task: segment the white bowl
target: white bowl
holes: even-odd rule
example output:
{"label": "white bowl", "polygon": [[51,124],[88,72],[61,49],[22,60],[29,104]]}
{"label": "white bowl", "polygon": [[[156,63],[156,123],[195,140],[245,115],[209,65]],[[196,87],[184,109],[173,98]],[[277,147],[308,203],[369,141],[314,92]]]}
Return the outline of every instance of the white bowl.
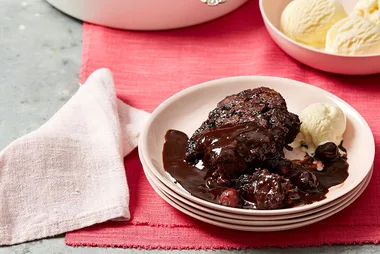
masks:
{"label": "white bowl", "polygon": [[[374,159],[375,148],[373,135],[367,123],[357,111],[341,99],[324,90],[304,83],[284,78],[256,76],[249,77],[237,77],[227,78],[211,81],[185,89],[166,100],[153,112],[141,134],[140,148],[147,165],[157,178],[173,191],[193,202],[217,210],[231,213],[255,216],[283,215],[295,213],[313,209],[331,202],[348,193],[358,186],[367,175],[371,169]],[[281,93],[287,102],[290,112],[298,113],[310,104],[317,102],[336,104],[342,109],[347,118],[347,127],[344,137],[344,145],[348,151],[349,175],[343,184],[332,187],[324,200],[308,205],[286,209],[270,210],[254,210],[231,208],[208,202],[192,195],[175,183],[168,173],[164,170],[162,162],[162,152],[165,133],[170,129],[176,129],[184,132],[190,136],[201,124],[207,117],[208,113],[226,96],[237,93],[245,89],[259,87],[263,85],[274,89]]]}
{"label": "white bowl", "polygon": [[[375,55],[357,56],[340,55],[327,53],[321,50],[317,50],[294,41],[283,34],[280,30],[280,18],[283,10],[291,0],[259,0],[260,10],[266,27],[270,35],[277,45],[289,55],[300,62],[313,68],[328,72],[340,74],[353,75],[362,75],[380,73],[380,54]],[[344,5],[347,12],[351,12],[357,0],[339,0]]]}
{"label": "white bowl", "polygon": [[52,5],[63,12],[78,19],[88,22],[105,26],[122,29],[139,30],[158,30],[179,28],[198,24],[212,20],[222,16],[234,10],[248,0],[228,0],[224,3],[214,6],[210,6],[198,0],[46,0]]}

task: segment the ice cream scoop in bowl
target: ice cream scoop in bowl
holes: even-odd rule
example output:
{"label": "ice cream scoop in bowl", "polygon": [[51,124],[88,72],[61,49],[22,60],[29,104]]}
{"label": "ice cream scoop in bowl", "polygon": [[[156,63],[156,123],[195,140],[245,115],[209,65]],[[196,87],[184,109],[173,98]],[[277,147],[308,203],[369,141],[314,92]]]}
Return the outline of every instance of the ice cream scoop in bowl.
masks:
{"label": "ice cream scoop in bowl", "polygon": [[305,0],[259,0],[260,10],[266,27],[270,35],[276,44],[289,55],[300,62],[313,68],[332,73],[351,75],[363,75],[380,73],[380,18],[378,25],[373,19],[373,15],[369,20],[367,13],[357,9],[358,7],[363,8],[363,4],[359,5],[357,0],[317,0],[313,1]]}

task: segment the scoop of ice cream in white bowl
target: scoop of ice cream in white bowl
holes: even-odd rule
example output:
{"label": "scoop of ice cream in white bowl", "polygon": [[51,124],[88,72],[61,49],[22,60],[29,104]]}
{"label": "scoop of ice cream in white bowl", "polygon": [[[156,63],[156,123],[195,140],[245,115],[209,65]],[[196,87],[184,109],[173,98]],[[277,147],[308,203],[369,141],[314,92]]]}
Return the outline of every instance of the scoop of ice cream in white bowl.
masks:
{"label": "scoop of ice cream in white bowl", "polygon": [[[370,34],[367,27],[372,26],[365,21],[374,22],[366,18],[363,26],[353,25],[357,22],[352,22],[351,18],[355,19],[360,13],[359,8],[363,9],[363,3],[358,7],[358,0],[259,0],[261,14],[268,32],[276,44],[289,55],[300,62],[313,68],[328,72],[349,75],[363,75],[380,73],[380,26],[374,23]],[[359,37],[350,35],[353,34],[361,34],[360,41],[354,41]],[[347,41],[336,41],[342,37],[346,38]],[[330,48],[326,50],[326,37],[329,41],[327,43]],[[335,47],[346,47],[341,49],[337,48],[331,49],[331,44]],[[345,25],[334,25],[339,22]],[[330,29],[334,29],[334,31],[329,33]],[[349,24],[353,24],[352,28]],[[328,33],[330,37],[327,38]]]}

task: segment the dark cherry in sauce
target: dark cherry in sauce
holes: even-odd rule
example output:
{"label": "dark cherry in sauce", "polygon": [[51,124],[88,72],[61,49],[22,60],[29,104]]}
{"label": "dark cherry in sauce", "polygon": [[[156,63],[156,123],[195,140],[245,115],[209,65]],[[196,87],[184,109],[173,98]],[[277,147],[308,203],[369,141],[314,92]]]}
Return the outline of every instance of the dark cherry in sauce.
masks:
{"label": "dark cherry in sauce", "polygon": [[[270,173],[265,169],[262,170],[253,168],[245,169],[240,176],[232,176],[221,174],[216,172],[209,167],[201,160],[190,162],[186,161],[186,148],[189,140],[186,134],[180,131],[174,130],[169,130],[165,136],[165,141],[163,152],[163,162],[165,170],[183,187],[193,195],[202,199],[227,206],[254,209],[276,209],[292,207],[302,204],[309,204],[324,199],[327,192],[330,187],[343,183],[348,176],[348,166],[346,154],[341,155],[339,150],[346,152],[342,146],[338,147],[333,143],[329,142],[322,145],[317,148],[314,157],[305,156],[305,159],[289,161],[285,159],[277,166],[280,168]],[[323,170],[318,170],[316,160],[323,162]],[[275,191],[277,195],[267,195]],[[221,137],[223,133],[218,133]],[[267,179],[265,182],[261,179]]]}

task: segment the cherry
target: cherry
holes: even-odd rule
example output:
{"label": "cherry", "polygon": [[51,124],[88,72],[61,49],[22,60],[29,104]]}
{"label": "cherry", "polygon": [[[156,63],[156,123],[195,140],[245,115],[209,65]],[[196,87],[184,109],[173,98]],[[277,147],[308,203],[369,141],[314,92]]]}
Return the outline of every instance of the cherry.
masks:
{"label": "cherry", "polygon": [[242,201],[236,189],[230,188],[226,190],[220,195],[219,202],[220,204],[225,206],[238,208],[242,206]]}
{"label": "cherry", "polygon": [[297,179],[296,183],[299,188],[304,191],[312,191],[316,189],[319,185],[319,182],[316,176],[312,172],[305,170],[306,171],[301,171],[298,176]]}
{"label": "cherry", "polygon": [[319,146],[318,146],[315,152],[315,156],[316,158],[322,160],[320,161],[326,162],[339,158],[340,155],[338,147],[332,142],[328,142],[324,144]]}

